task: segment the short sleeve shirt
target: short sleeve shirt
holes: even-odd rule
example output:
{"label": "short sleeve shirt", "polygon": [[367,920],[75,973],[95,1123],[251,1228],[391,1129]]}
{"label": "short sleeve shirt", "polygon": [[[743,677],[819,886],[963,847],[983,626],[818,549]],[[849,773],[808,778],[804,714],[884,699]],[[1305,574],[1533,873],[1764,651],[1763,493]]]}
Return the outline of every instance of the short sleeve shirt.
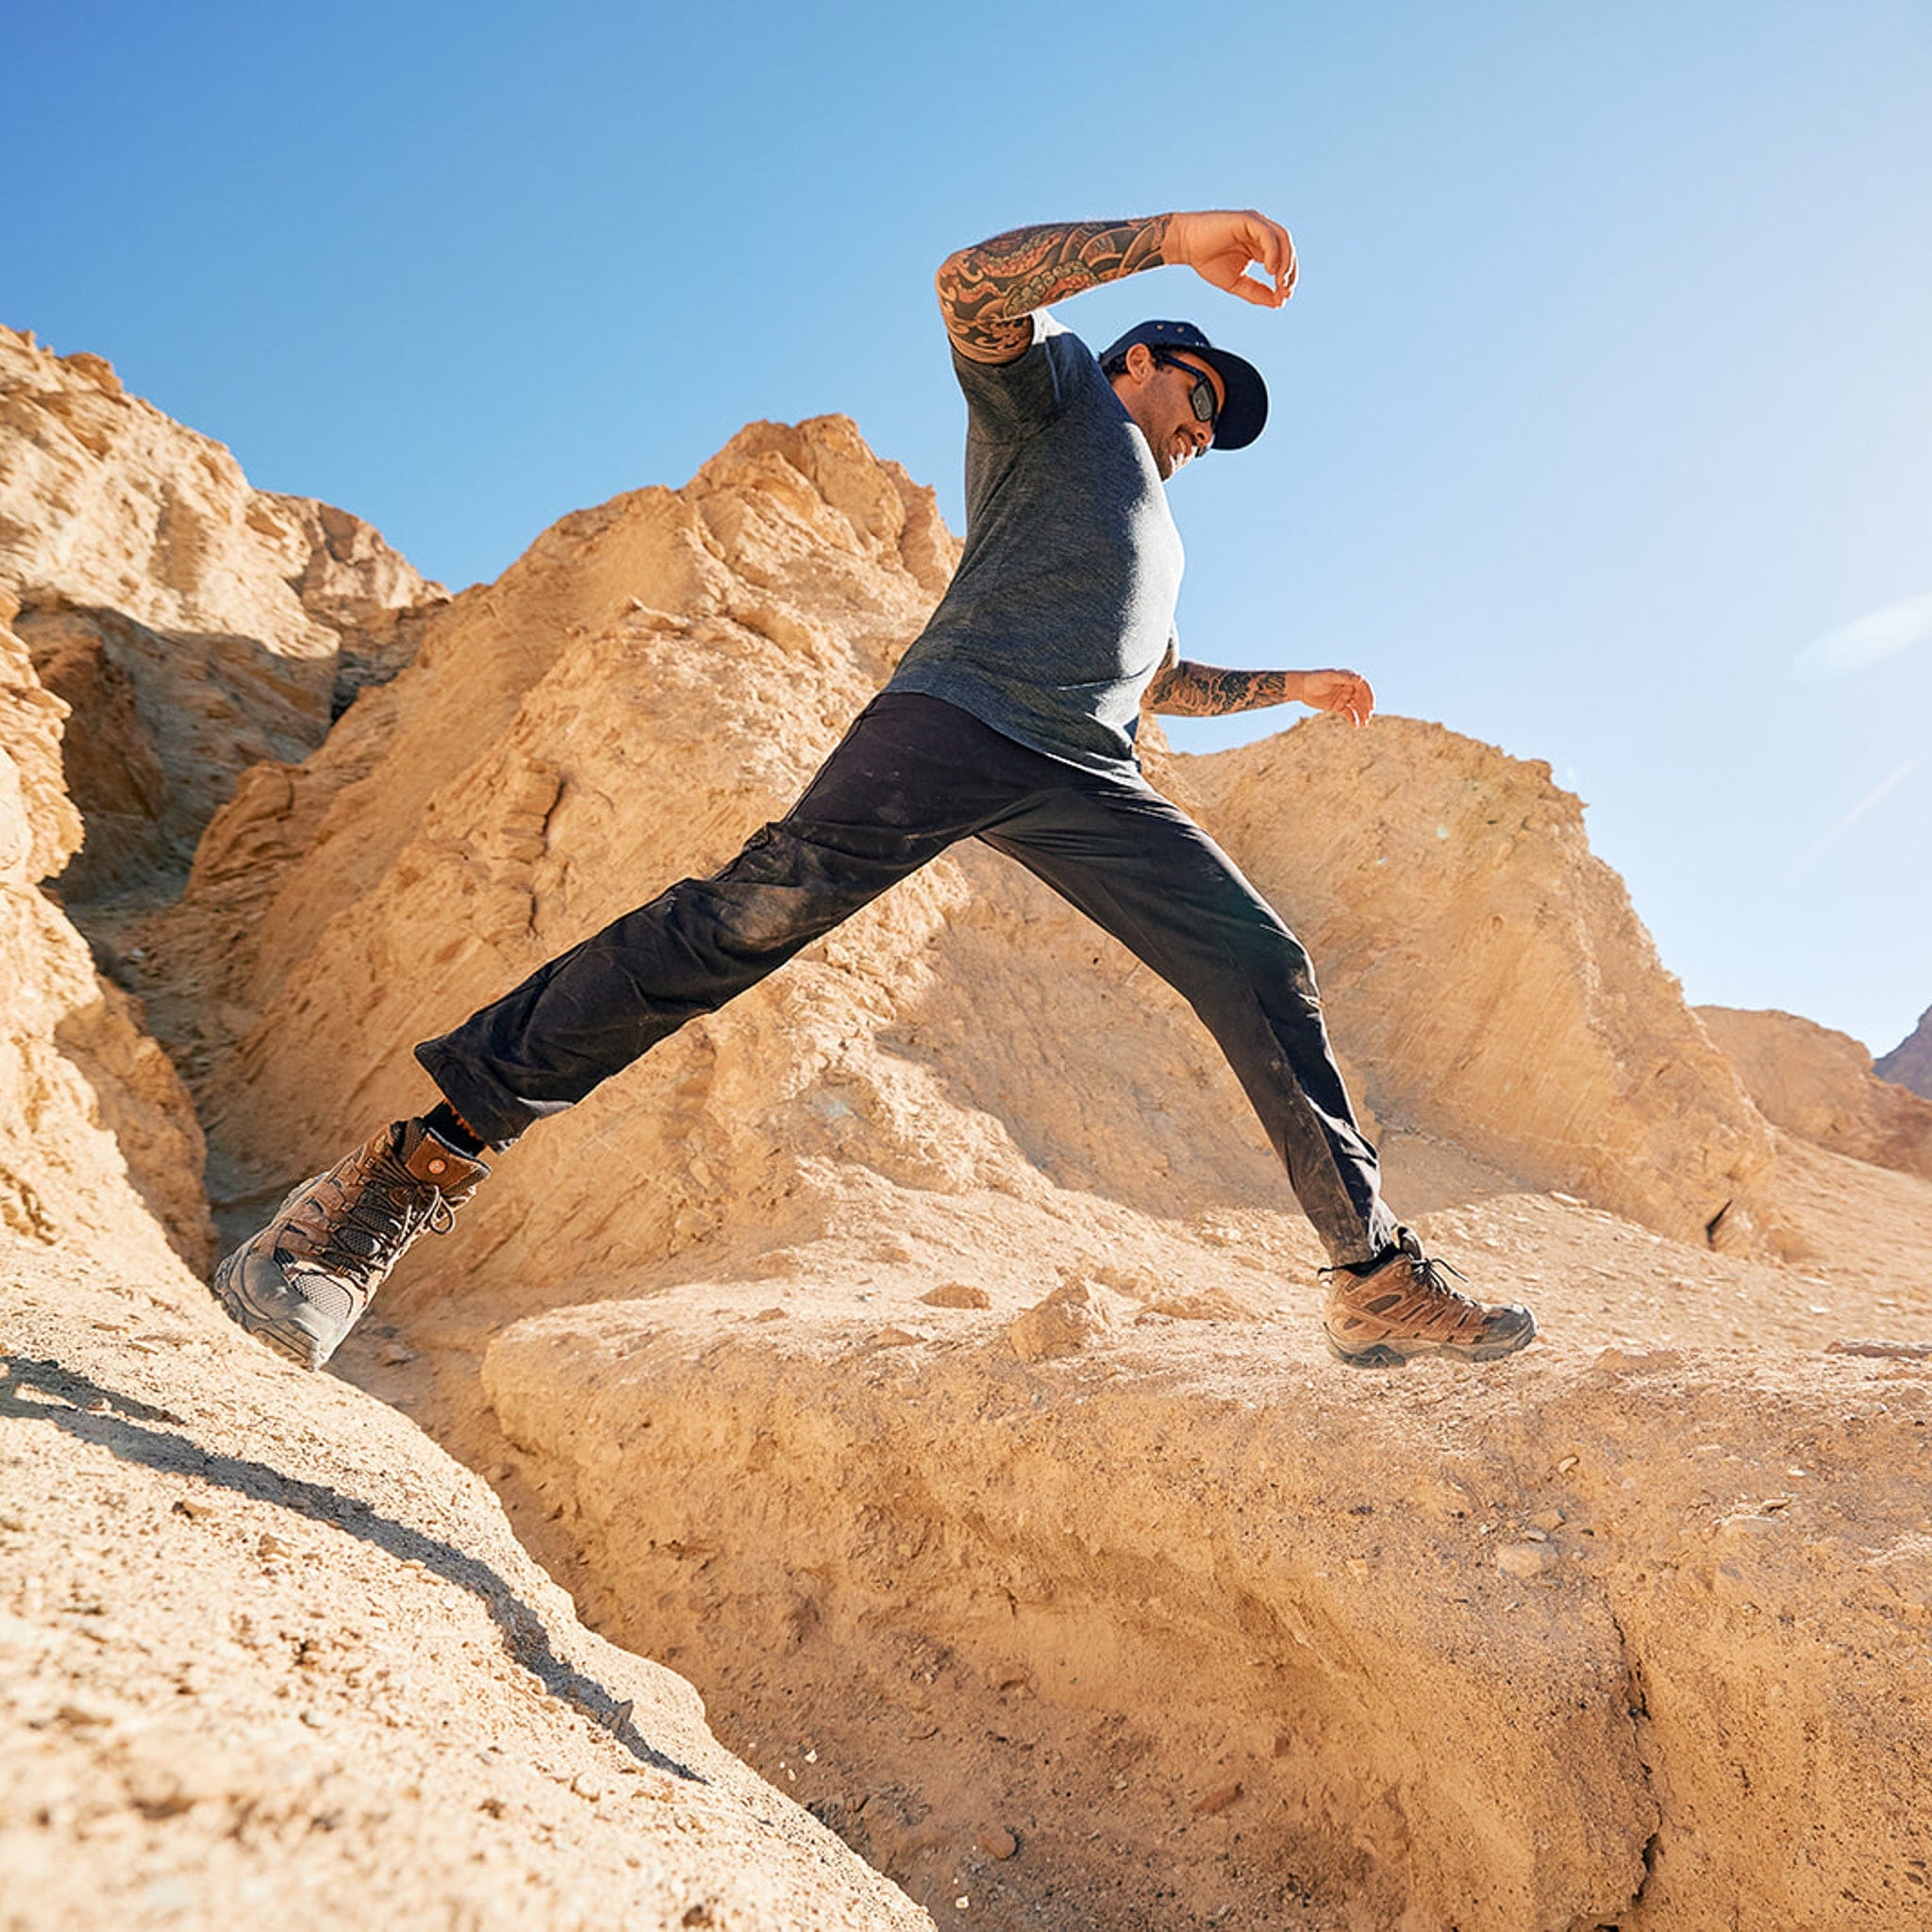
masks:
{"label": "short sleeve shirt", "polygon": [[1174,609],[1185,558],[1152,452],[1085,342],[1041,313],[1031,346],[1010,364],[984,365],[953,356],[969,413],[965,468],[967,531],[959,566],[941,603],[891,677],[891,689],[922,692],[955,704],[1015,741],[1085,769],[1114,774],[1131,767],[1140,698],[1174,641]]}

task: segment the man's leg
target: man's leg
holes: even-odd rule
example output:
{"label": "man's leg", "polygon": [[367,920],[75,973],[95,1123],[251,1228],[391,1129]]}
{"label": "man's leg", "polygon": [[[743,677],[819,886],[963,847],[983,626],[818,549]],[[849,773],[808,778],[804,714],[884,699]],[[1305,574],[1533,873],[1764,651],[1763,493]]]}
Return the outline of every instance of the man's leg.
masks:
{"label": "man's leg", "polygon": [[1537,1333],[1534,1318],[1521,1307],[1486,1305],[1455,1290],[1381,1200],[1377,1158],[1360,1132],[1330,1048],[1310,963],[1294,936],[1214,842],[1175,807],[1145,787],[1079,776],[979,836],[1018,860],[1122,941],[1186,997],[1220,1044],[1284,1163],[1291,1188],[1329,1253],[1333,1283],[1324,1322],[1331,1347],[1351,1364],[1384,1367],[1427,1352],[1485,1360],[1521,1348]]}
{"label": "man's leg", "polygon": [[1380,1197],[1377,1158],[1360,1131],[1331,1050],[1309,958],[1291,931],[1203,829],[1151,789],[1076,775],[1071,782],[982,839],[1022,863],[1124,944],[1186,998],[1213,1035],[1252,1102],[1304,1210],[1337,1264],[1369,1262],[1394,1245],[1396,1221]]}
{"label": "man's leg", "polygon": [[417,1058],[456,1109],[491,1145],[505,1147],[535,1121],[568,1108],[693,1017],[716,1010],[946,848],[1008,810],[1037,758],[954,707],[914,694],[886,693],[868,707],[785,818],[763,826],[730,863],[708,879],[687,878],[539,969],[518,987],[451,1031],[416,1048]]}
{"label": "man's leg", "polygon": [[346,1335],[391,1267],[423,1229],[440,1230],[487,1174],[478,1141],[504,1148],[535,1121],[570,1106],[693,1016],[715,1010],[959,838],[995,823],[1039,789],[1042,760],[949,705],[923,696],[887,692],[867,708],[791,811],[755,835],[736,859],[709,879],[686,879],[560,957],[445,1036],[419,1046],[418,1056],[475,1139],[465,1142],[436,1117],[395,1123],[290,1195],[268,1224],[221,1263],[212,1287],[219,1301],[242,1326],[309,1367],[320,1367]]}

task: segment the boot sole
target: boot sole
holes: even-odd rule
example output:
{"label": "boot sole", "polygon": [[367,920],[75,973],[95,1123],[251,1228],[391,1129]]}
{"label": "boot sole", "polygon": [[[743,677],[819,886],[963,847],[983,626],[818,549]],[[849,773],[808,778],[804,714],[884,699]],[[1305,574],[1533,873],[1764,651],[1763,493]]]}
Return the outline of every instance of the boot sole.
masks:
{"label": "boot sole", "polygon": [[1346,1348],[1332,1336],[1324,1334],[1330,1351],[1337,1358],[1350,1367],[1374,1369],[1401,1367],[1418,1357],[1436,1356],[1472,1362],[1496,1360],[1521,1351],[1536,1339],[1538,1330],[1534,1324],[1520,1337],[1472,1346],[1421,1341],[1412,1343],[1380,1342],[1357,1351]]}

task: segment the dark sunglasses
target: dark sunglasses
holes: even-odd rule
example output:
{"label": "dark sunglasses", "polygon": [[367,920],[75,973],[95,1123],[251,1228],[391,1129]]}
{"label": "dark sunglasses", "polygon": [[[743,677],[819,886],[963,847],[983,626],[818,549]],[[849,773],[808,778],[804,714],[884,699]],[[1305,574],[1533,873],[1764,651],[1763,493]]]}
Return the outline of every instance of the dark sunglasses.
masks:
{"label": "dark sunglasses", "polygon": [[1180,370],[1193,379],[1191,393],[1191,404],[1195,419],[1208,425],[1211,434],[1217,424],[1218,410],[1213,385],[1208,376],[1195,366],[1168,352],[1157,348],[1150,351],[1156,363]]}

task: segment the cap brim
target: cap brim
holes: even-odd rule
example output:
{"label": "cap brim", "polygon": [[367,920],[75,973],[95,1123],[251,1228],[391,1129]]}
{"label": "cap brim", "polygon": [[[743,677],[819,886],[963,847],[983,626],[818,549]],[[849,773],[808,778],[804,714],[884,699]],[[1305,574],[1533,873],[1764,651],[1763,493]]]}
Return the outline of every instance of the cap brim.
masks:
{"label": "cap brim", "polygon": [[1266,385],[1258,371],[1245,359],[1221,348],[1204,347],[1187,351],[1211,366],[1222,378],[1225,399],[1216,422],[1211,450],[1231,451],[1246,447],[1257,439],[1267,423],[1269,402]]}

